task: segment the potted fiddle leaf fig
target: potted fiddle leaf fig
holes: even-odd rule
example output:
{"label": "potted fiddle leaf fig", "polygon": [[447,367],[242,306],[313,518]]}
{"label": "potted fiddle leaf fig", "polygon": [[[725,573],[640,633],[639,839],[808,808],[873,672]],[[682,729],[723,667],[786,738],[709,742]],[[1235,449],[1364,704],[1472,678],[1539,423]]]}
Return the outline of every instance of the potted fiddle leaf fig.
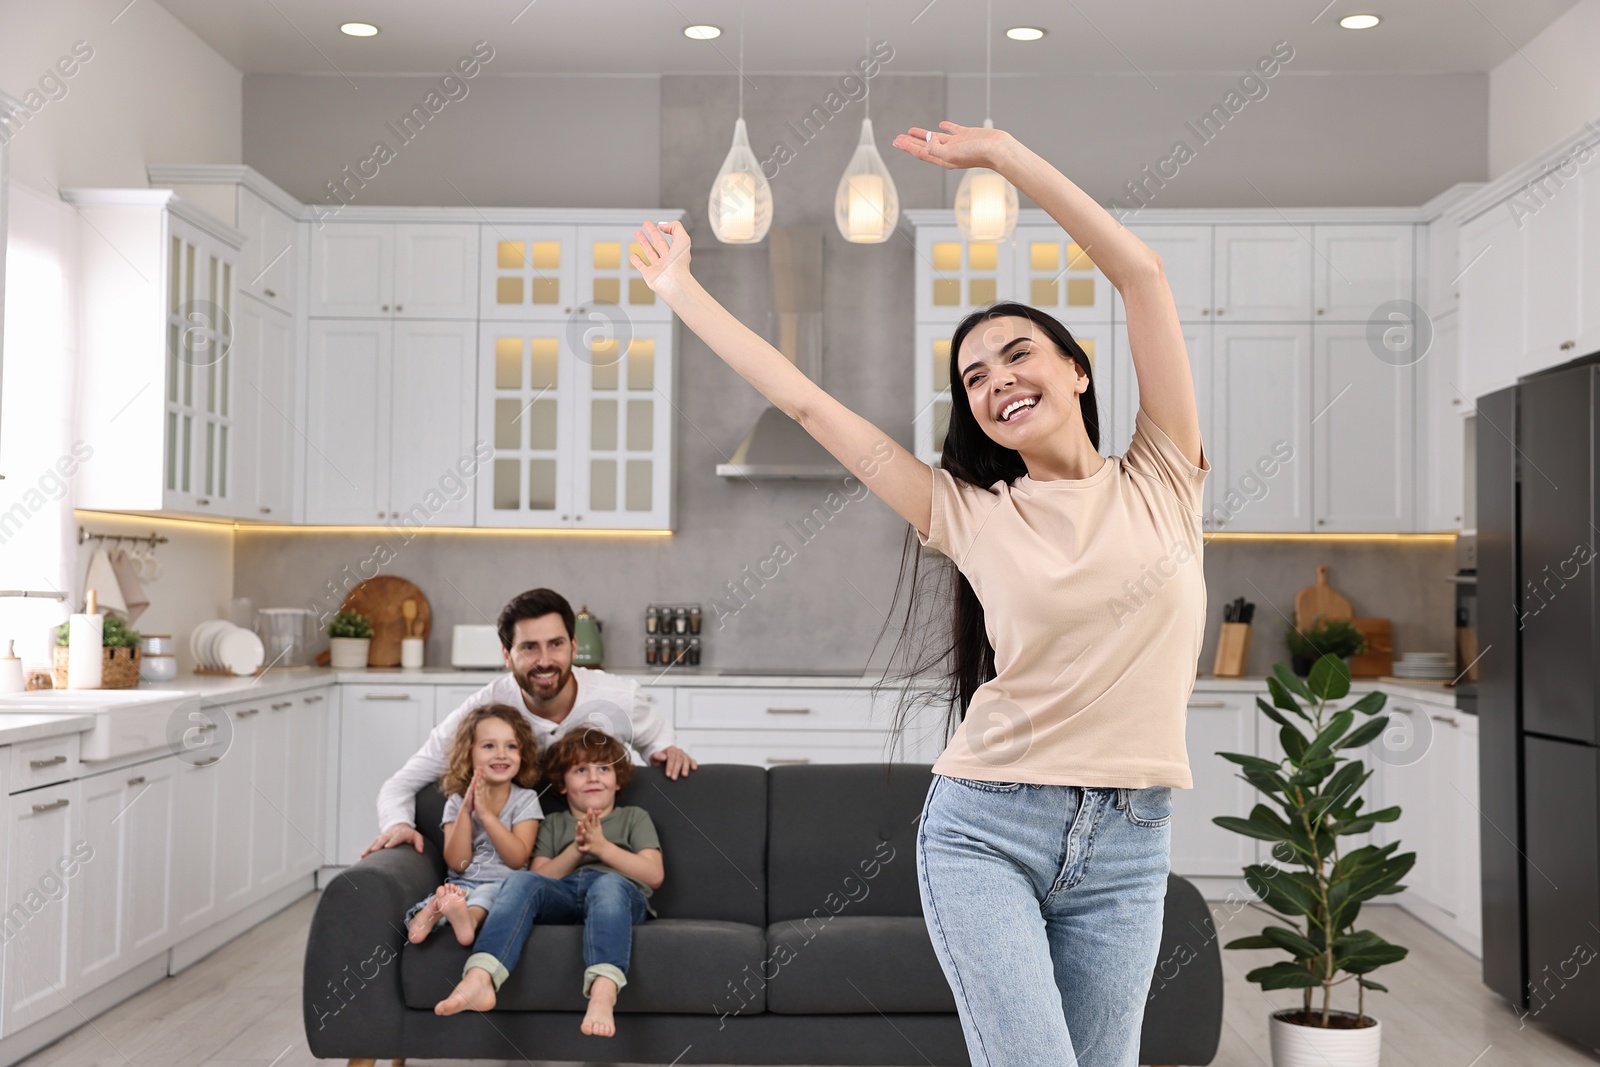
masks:
{"label": "potted fiddle leaf fig", "polygon": [[[1409,951],[1355,925],[1363,902],[1404,889],[1401,880],[1415,863],[1415,852],[1396,853],[1399,841],[1341,851],[1341,838],[1363,834],[1400,816],[1398,806],[1365,813],[1358,791],[1370,775],[1361,760],[1342,753],[1363,747],[1381,735],[1388,723],[1385,693],[1373,690],[1337,711],[1332,706],[1350,694],[1349,666],[1339,655],[1324,652],[1302,680],[1280,661],[1266,681],[1273,702],[1257,697],[1258,709],[1277,725],[1284,756],[1280,761],[1242,753],[1216,753],[1242,768],[1241,776],[1267,797],[1245,818],[1218,816],[1212,822],[1234,832],[1271,843],[1274,862],[1248,865],[1243,872],[1261,907],[1275,913],[1283,922],[1224,945],[1229,949],[1277,949],[1290,957],[1249,971],[1245,977],[1265,990],[1302,989],[1302,1005],[1277,1011],[1270,1016],[1273,1067],[1378,1067],[1382,1025],[1365,1012],[1365,990],[1388,991],[1368,976],[1380,967],[1403,959]],[[1332,1010],[1331,1002],[1335,986],[1356,983],[1356,1012]]]}
{"label": "potted fiddle leaf fig", "polygon": [[327,630],[330,640],[330,667],[337,669],[358,669],[367,667],[373,630],[371,623],[366,617],[355,611],[340,611],[329,622]]}

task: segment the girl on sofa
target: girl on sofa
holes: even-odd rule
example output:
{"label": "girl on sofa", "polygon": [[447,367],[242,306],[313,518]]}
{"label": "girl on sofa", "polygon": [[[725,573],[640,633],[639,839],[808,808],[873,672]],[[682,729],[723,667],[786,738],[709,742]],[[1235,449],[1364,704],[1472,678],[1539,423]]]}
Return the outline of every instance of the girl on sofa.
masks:
{"label": "girl on sofa", "polygon": [[508,877],[465,965],[461,983],[434,1010],[440,1015],[493,1009],[498,991],[517,962],[536,922],[585,925],[583,991],[590,1004],[580,1028],[584,1034],[609,1037],[615,1035],[614,1008],[619,991],[626,985],[633,929],[654,914],[647,899],[664,881],[662,854],[653,821],[642,807],[615,807],[616,794],[631,781],[633,769],[626,749],[616,739],[595,729],[587,729],[562,735],[544,754],[544,775],[567,799],[569,811],[552,813],[539,830],[531,870]]}
{"label": "girl on sofa", "polygon": [[464,717],[454,739],[440,786],[448,799],[443,814],[444,856],[451,873],[431,897],[414,905],[407,914],[408,938],[413,943],[423,942],[437,926],[449,923],[461,945],[472,945],[507,876],[527,866],[543,815],[534,787],[540,777],[531,728],[518,710],[502,703],[477,708]]}
{"label": "girl on sofa", "polygon": [[[918,831],[919,891],[932,942],[956,999],[971,1062],[978,1066],[1093,1063],[1099,1067],[1133,1067],[1161,939],[1170,859],[1171,789],[1192,787],[1184,723],[1204,631],[1206,592],[1202,562],[1202,495],[1208,472],[1185,336],[1160,257],[1057,169],[1004,131],[945,123],[896,136],[894,146],[939,168],[992,170],[1048,213],[1066,233],[1028,238],[1036,299],[1060,306],[1060,278],[1068,270],[1097,271],[1119,291],[1139,403],[1125,455],[1101,455],[1096,373],[1088,350],[1050,313],[1016,302],[978,309],[947,333],[949,412],[939,465],[932,468],[828,393],[718,303],[690,272],[691,239],[682,224],[644,222],[629,262],[687,327],[909,523],[901,572],[912,590],[900,641],[918,635],[922,617],[944,617],[931,655],[905,672],[940,671],[955,731],[937,763]],[[918,548],[931,547],[950,559],[949,585],[921,582],[941,603],[918,612]],[[971,239],[970,254],[996,255],[994,236]],[[880,337],[863,334],[862,358],[881,357]],[[906,687],[900,722],[920,687]]]}

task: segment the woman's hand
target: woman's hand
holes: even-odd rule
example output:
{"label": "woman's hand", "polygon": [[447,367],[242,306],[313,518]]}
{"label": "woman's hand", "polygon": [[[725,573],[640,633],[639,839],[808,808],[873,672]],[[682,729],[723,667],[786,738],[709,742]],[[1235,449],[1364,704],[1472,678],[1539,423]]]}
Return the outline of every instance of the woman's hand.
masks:
{"label": "woman's hand", "polygon": [[636,230],[634,236],[644,248],[643,256],[637,252],[630,253],[629,262],[641,275],[653,292],[664,294],[690,280],[690,239],[684,227],[676,221],[669,221],[658,227],[654,222],[646,221],[641,230]]}
{"label": "woman's hand", "polygon": [[896,136],[892,145],[920,159],[947,169],[986,168],[998,170],[1016,142],[1008,132],[984,127],[968,127],[946,121],[939,123],[940,131],[931,131],[913,126],[908,133]]}

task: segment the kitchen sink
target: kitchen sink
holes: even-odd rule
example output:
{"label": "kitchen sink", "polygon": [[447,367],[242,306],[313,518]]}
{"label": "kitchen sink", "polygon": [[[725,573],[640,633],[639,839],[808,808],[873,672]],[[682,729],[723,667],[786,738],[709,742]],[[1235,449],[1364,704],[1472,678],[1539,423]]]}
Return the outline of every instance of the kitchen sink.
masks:
{"label": "kitchen sink", "polygon": [[86,714],[94,716],[94,725],[80,736],[80,758],[84,761],[108,760],[168,747],[168,727],[174,715],[185,715],[184,706],[189,705],[198,710],[202,704],[197,698],[179,693],[130,690],[43,690],[0,696],[0,714]]}

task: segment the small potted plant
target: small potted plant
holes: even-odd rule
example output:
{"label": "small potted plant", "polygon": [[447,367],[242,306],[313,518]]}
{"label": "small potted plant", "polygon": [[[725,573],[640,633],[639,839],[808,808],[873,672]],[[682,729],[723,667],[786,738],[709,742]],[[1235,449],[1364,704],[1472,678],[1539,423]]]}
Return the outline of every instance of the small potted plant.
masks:
{"label": "small potted plant", "polygon": [[328,622],[327,631],[330,641],[330,667],[337,669],[358,669],[367,667],[373,629],[369,620],[358,612],[350,611],[340,611]]}
{"label": "small potted plant", "polygon": [[[139,646],[140,633],[130,628],[121,616],[107,612],[102,617],[102,657],[101,688],[129,688],[137,685],[140,678],[141,650]],[[53,687],[65,690],[68,686],[69,637],[70,622],[64,622],[54,629],[55,646],[53,650]]]}
{"label": "small potted plant", "polygon": [[[1216,753],[1242,767],[1241,775],[1273,803],[1258,803],[1247,818],[1218,816],[1212,822],[1236,833],[1271,843],[1272,864],[1251,864],[1244,869],[1245,880],[1261,900],[1254,905],[1284,921],[1224,945],[1228,949],[1277,949],[1291,957],[1248,971],[1245,977],[1265,989],[1303,989],[1302,1004],[1272,1012],[1269,1022],[1273,1067],[1378,1067],[1381,1043],[1380,1021],[1365,1014],[1365,990],[1388,991],[1368,976],[1377,968],[1404,959],[1409,950],[1354,926],[1364,901],[1404,890],[1401,880],[1415,864],[1415,852],[1395,854],[1399,841],[1339,851],[1339,838],[1367,833],[1379,822],[1394,822],[1401,813],[1397,806],[1366,812],[1358,792],[1370,774],[1360,760],[1337,753],[1363,747],[1381,735],[1388,725],[1385,693],[1373,690],[1336,712],[1329,707],[1350,693],[1350,669],[1338,655],[1323,654],[1303,681],[1279,661],[1266,681],[1273,703],[1257,697],[1258,708],[1279,727],[1285,758],[1275,761],[1244,753]],[[1356,982],[1356,1012],[1332,1011],[1330,1001],[1335,985]],[[1313,991],[1321,989],[1321,1005],[1313,1005]]]}
{"label": "small potted plant", "polygon": [[1341,658],[1347,665],[1350,657],[1365,651],[1365,638],[1350,620],[1325,618],[1319,614],[1310,626],[1302,630],[1290,623],[1285,624],[1285,640],[1290,656],[1290,662],[1294,674],[1303,678],[1308,676],[1314,661],[1326,653]]}

